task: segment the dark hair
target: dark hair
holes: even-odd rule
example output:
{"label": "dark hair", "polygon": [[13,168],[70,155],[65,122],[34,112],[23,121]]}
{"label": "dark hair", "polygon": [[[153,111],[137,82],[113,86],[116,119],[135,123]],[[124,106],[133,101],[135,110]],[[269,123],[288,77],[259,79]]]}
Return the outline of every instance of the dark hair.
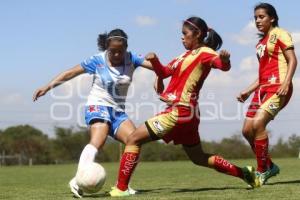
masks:
{"label": "dark hair", "polygon": [[121,29],[113,29],[115,30],[111,30],[107,35],[107,33],[99,34],[98,37],[97,41],[98,49],[101,51],[105,51],[109,45],[109,42],[112,40],[118,40],[123,42],[126,48],[127,48],[128,45],[127,42],[128,37],[126,33]]}
{"label": "dark hair", "polygon": [[203,43],[209,47],[215,50],[217,50],[221,47],[223,42],[222,39],[218,33],[212,29],[207,26],[206,22],[202,19],[198,17],[191,17],[184,21],[183,25],[188,27],[189,29],[195,33],[199,31],[201,31],[201,37],[199,38],[199,42]]}
{"label": "dark hair", "polygon": [[274,22],[272,22],[272,24],[274,27],[278,27],[279,25],[278,20],[279,22],[279,18],[277,14],[276,10],[271,4],[265,3],[260,3],[256,5],[254,9],[255,12],[258,9],[262,9],[266,10],[266,12],[270,17],[274,18]]}

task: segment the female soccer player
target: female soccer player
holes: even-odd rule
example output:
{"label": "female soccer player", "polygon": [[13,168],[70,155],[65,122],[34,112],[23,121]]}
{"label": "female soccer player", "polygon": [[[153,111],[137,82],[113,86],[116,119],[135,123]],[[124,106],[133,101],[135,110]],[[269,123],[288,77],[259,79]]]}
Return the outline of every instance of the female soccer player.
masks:
{"label": "female soccer player", "polygon": [[294,46],[290,34],[283,29],[278,27],[278,17],[275,8],[271,5],[267,3],[260,3],[254,7],[254,16],[256,25],[261,37],[256,47],[257,57],[259,61],[259,71],[258,78],[247,88],[238,95],[237,100],[244,103],[248,98],[250,94],[254,93],[253,97],[246,116],[243,127],[243,134],[249,143],[253,151],[256,155],[257,163],[257,174],[259,186],[264,185],[269,178],[278,174],[279,172],[279,167],[272,162],[268,152],[268,134],[266,127],[271,120],[273,120],[280,110],[284,108],[290,99],[293,91],[292,80],[296,68],[297,62],[294,50]]}
{"label": "female soccer player", "polygon": [[165,111],[149,119],[128,137],[124,153],[121,159],[118,180],[116,187],[110,193],[111,196],[129,196],[128,183],[131,175],[134,169],[137,164],[140,153],[141,146],[146,143],[160,139],[162,139],[167,143],[171,141],[175,144],[182,144],[183,148],[192,162],[197,165],[213,168],[220,172],[241,178],[254,187],[255,171],[253,167],[246,167],[242,169],[230,163],[220,156],[210,154],[203,152],[199,136],[198,130],[200,114],[199,113],[198,102],[199,92],[203,84],[211,69],[219,69],[225,71],[230,69],[229,53],[223,49],[219,55],[214,51],[221,47],[222,43],[221,37],[213,30],[209,29],[205,21],[197,17],[191,17],[183,22],[182,31],[182,42],[187,51],[170,62],[167,66],[163,66],[155,54],[151,53],[146,56],[146,60],[150,61],[157,76],[161,79],[171,77],[170,82],[165,91],[160,95],[160,99],[166,103],[167,107]]}
{"label": "female soccer player", "polygon": [[[91,92],[89,94],[85,110],[85,119],[86,123],[89,127],[90,133],[90,142],[84,148],[80,156],[77,173],[81,169],[93,162],[98,151],[104,144],[108,135],[121,142],[126,143],[127,136],[135,130],[135,126],[124,111],[124,105],[129,85],[130,85],[134,70],[139,66],[152,69],[151,63],[131,52],[127,52],[127,41],[128,37],[124,31],[120,29],[115,29],[106,34],[100,34],[98,38],[98,47],[101,52],[85,60],[81,63],[57,76],[45,86],[40,88],[34,93],[33,100],[35,101],[40,97],[44,95],[50,90],[67,81],[81,74],[86,73],[93,74],[94,76]],[[73,194],[77,197],[82,197],[82,192],[76,184],[75,177],[68,183]],[[130,193],[136,193],[132,189]]]}

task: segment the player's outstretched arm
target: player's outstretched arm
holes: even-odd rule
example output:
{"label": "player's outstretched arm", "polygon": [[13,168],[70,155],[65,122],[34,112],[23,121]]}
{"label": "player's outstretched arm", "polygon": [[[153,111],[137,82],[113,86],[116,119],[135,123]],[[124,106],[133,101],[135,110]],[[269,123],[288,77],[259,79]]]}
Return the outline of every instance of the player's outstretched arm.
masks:
{"label": "player's outstretched arm", "polygon": [[238,96],[236,97],[238,101],[244,103],[248,98],[259,86],[259,81],[257,78],[250,86],[241,92],[240,92]]}
{"label": "player's outstretched arm", "polygon": [[226,50],[221,50],[218,56],[217,56],[213,59],[212,63],[211,63],[214,68],[217,68],[223,71],[227,71],[230,70],[231,66],[230,61],[230,53]]}
{"label": "player's outstretched arm", "polygon": [[72,68],[63,72],[58,75],[51,81],[45,86],[42,87],[36,90],[33,96],[33,101],[35,101],[40,97],[44,95],[50,90],[71,79],[85,72],[84,68],[80,65],[77,65]]}
{"label": "player's outstretched arm", "polygon": [[145,60],[150,62],[156,75],[163,79],[168,77],[171,76],[173,71],[168,67],[164,66],[160,63],[159,59],[155,53],[151,52],[152,53],[148,53],[145,57]]}

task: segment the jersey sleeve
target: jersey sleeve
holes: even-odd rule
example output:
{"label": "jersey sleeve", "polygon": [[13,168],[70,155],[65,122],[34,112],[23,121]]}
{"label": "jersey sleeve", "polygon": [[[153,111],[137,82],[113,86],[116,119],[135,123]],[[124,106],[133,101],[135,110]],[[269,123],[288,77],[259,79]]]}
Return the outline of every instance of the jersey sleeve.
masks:
{"label": "jersey sleeve", "polygon": [[144,61],[144,57],[141,55],[139,55],[135,53],[131,53],[131,59],[133,63],[135,68],[136,68],[140,66],[141,66]]}
{"label": "jersey sleeve", "polygon": [[174,60],[171,62],[166,66],[162,65],[158,59],[155,59],[150,61],[153,67],[153,69],[157,76],[164,79],[165,78],[166,78],[172,75],[174,70],[173,70],[171,66],[173,65],[170,65],[174,63]]}
{"label": "jersey sleeve", "polygon": [[81,62],[81,65],[87,73],[92,74],[94,74],[96,72],[96,68],[98,64],[99,66],[99,59],[98,57],[94,55],[94,56],[89,57],[91,58],[85,59],[85,60]]}
{"label": "jersey sleeve", "polygon": [[219,56],[216,52],[212,51],[214,52],[203,52],[201,55],[202,58],[201,59],[202,63],[206,66],[210,66],[208,67],[219,69],[223,71],[226,71],[230,69],[230,63],[223,63]]}
{"label": "jersey sleeve", "polygon": [[281,32],[278,39],[280,48],[283,50],[285,50],[289,48],[294,47],[294,46],[291,35],[286,31],[282,30],[284,31],[281,31]]}

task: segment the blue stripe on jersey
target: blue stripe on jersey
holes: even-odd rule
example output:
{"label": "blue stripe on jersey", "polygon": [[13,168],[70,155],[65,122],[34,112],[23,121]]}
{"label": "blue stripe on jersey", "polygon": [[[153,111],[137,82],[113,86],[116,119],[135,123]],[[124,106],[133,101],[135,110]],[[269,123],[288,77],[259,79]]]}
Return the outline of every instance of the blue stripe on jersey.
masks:
{"label": "blue stripe on jersey", "polygon": [[115,92],[117,91],[114,91],[114,82],[109,72],[109,70],[107,66],[105,65],[101,66],[103,67],[99,67],[97,68],[98,74],[99,74],[102,81],[102,83],[103,85],[111,96],[115,96],[114,93]]}

